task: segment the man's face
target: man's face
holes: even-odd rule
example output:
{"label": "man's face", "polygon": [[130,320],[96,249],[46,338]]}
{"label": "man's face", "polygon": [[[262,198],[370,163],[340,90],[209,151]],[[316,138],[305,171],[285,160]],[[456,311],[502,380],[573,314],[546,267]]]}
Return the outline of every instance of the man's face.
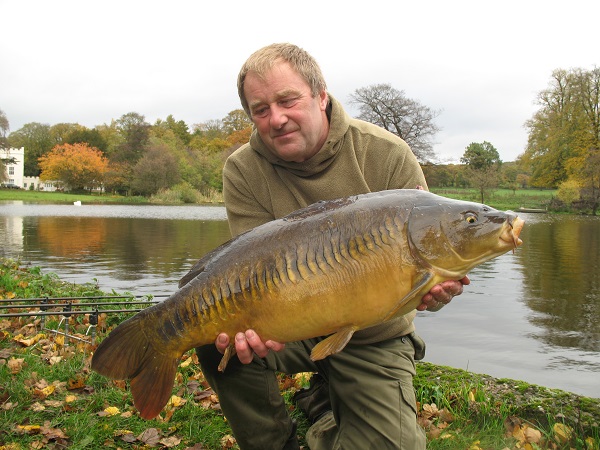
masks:
{"label": "man's face", "polygon": [[244,83],[244,94],[249,106],[252,120],[260,136],[269,149],[283,160],[299,162],[305,161],[316,154],[321,148],[326,140],[329,129],[329,125],[326,114],[327,95],[324,90],[317,96],[313,98],[309,85],[286,61],[275,64],[262,80],[255,72],[250,72],[246,75]]}

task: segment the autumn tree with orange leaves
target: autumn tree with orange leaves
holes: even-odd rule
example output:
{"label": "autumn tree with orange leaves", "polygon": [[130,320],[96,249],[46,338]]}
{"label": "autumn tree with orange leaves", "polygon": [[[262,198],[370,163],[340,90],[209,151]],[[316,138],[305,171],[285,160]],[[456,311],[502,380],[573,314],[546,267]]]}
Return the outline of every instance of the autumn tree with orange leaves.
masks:
{"label": "autumn tree with orange leaves", "polygon": [[108,160],[101,151],[84,143],[77,143],[75,144],[64,144],[55,146],[50,152],[38,159],[41,171],[40,178],[43,181],[54,181],[66,187],[70,190],[91,190],[102,185],[108,165]]}

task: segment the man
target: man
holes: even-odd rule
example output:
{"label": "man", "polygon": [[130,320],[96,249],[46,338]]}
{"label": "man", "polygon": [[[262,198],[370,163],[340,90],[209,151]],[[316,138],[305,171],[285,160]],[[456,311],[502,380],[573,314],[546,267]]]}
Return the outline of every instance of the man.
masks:
{"label": "man", "polygon": [[[255,52],[242,67],[238,79],[238,90],[241,101],[255,128],[249,142],[229,157],[224,168],[224,195],[231,232],[235,235],[318,201],[389,189],[426,187],[426,182],[418,162],[404,141],[379,127],[350,118],[338,102],[328,94],[323,76],[315,60],[303,50],[291,44],[274,44]],[[308,403],[308,415],[317,420],[306,436],[311,449],[376,449],[397,448],[413,450],[426,447],[424,434],[416,422],[415,397],[412,381],[415,371],[415,352],[423,353],[422,341],[414,334],[414,312],[383,324],[357,332],[342,352],[317,362],[309,360],[310,351],[322,338],[284,344],[270,341],[264,342],[251,330],[236,335],[234,341],[238,359],[234,357],[223,374],[217,371],[218,362],[229,343],[228,335],[221,334],[215,344],[197,349],[203,372],[219,396],[223,411],[230,424],[241,449],[299,449],[294,426],[278,389],[275,373],[317,372],[322,378],[312,402],[317,411]],[[438,308],[460,293],[469,280],[465,278],[462,282],[449,281],[436,286],[424,297],[419,309]]]}

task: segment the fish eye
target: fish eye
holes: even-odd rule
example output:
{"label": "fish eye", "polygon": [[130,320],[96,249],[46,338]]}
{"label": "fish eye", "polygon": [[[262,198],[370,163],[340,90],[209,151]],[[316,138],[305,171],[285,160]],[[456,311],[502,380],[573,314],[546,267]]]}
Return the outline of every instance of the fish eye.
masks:
{"label": "fish eye", "polygon": [[476,215],[472,213],[468,213],[465,217],[465,221],[469,224],[477,223],[478,219]]}

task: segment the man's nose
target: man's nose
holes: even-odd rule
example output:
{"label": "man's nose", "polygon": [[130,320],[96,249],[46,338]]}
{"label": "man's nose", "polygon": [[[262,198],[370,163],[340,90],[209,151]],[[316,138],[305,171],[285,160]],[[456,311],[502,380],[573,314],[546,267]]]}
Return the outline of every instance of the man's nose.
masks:
{"label": "man's nose", "polygon": [[280,129],[287,123],[288,119],[285,108],[275,105],[274,104],[271,108],[270,124],[272,128],[276,129]]}

